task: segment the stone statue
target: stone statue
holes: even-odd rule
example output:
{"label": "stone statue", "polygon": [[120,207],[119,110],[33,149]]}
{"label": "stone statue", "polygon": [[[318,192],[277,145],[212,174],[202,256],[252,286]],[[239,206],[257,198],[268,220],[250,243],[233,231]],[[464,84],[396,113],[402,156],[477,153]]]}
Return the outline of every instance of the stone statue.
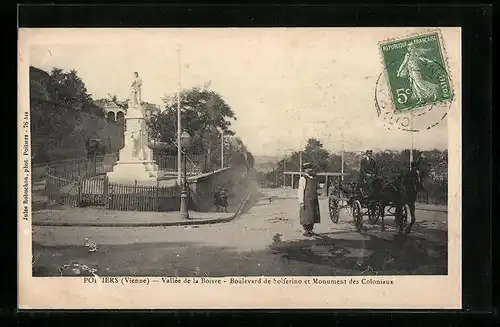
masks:
{"label": "stone statue", "polygon": [[134,72],[134,80],[131,85],[131,100],[132,104],[137,104],[138,106],[141,102],[141,93],[142,79],[139,77],[138,72]]}
{"label": "stone statue", "polygon": [[[141,95],[142,80],[137,72],[133,72],[134,78],[132,83],[130,84],[131,92],[126,102],[127,104],[125,116],[125,124],[124,145],[119,154],[119,160],[113,168],[113,171],[106,173],[111,181],[158,181],[164,177],[165,172],[159,169],[153,158],[153,150],[148,147],[148,131],[145,119],[144,108],[142,106],[142,93]],[[111,96],[112,100],[118,102],[114,96]],[[125,109],[125,102],[122,107]]]}

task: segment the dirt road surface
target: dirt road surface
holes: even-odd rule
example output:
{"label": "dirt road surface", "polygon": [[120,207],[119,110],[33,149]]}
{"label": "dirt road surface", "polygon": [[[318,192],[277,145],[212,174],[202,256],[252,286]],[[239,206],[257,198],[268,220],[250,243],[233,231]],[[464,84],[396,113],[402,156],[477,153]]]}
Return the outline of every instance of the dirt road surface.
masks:
{"label": "dirt road surface", "polygon": [[[411,235],[399,235],[396,230],[393,217],[386,218],[387,230],[382,232],[379,226],[370,225],[365,219],[366,232],[360,233],[356,232],[348,211],[341,211],[339,224],[335,224],[329,220],[327,199],[320,199],[320,206],[322,221],[315,226],[316,237],[305,237],[298,220],[298,204],[296,199],[290,198],[290,192],[264,191],[263,196],[256,199],[248,211],[231,222],[211,225],[159,227],[33,227],[33,276],[61,276],[61,266],[74,262],[96,269],[99,276],[207,276],[211,277],[232,276],[314,276],[381,275],[409,274],[414,275],[447,274],[447,212],[417,210],[417,222]],[[85,245],[85,237],[97,244],[97,250],[91,253]],[[63,271],[62,275],[72,275]]]}

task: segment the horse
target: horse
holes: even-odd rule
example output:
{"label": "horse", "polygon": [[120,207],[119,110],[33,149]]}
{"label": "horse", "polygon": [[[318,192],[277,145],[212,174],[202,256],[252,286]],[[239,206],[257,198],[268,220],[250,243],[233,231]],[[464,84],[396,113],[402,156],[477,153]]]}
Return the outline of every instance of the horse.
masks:
{"label": "horse", "polygon": [[[419,191],[424,191],[428,196],[428,192],[423,186],[420,177],[420,170],[417,166],[410,170],[401,172],[394,181],[387,181],[380,178],[375,179],[374,184],[374,201],[378,202],[381,218],[381,229],[385,231],[385,225],[384,218],[385,208],[392,203],[394,203],[396,208],[395,219],[396,217],[396,222],[399,226],[399,231],[409,234],[416,220],[415,209],[415,205]],[[402,212],[405,205],[409,207],[411,218],[410,224],[408,224],[405,229],[402,219]]]}

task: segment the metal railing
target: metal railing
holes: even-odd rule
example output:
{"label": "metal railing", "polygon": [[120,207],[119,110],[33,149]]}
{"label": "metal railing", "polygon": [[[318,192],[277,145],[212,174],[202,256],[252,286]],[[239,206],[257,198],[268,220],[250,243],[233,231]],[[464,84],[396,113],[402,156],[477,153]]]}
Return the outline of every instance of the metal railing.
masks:
{"label": "metal railing", "polygon": [[[156,163],[158,165],[159,169],[164,171],[168,174],[172,174],[177,173],[178,169],[178,165],[177,156],[173,155],[163,155],[155,157]],[[200,155],[197,155],[189,157],[186,163],[186,170],[188,175],[194,175],[199,174],[202,172],[201,168],[204,163],[204,156]],[[181,169],[185,169],[182,166]]]}
{"label": "metal railing", "polygon": [[52,174],[47,174],[45,184],[45,193],[48,198],[60,204],[74,206],[79,206],[81,194],[80,193],[80,184],[78,181],[74,181],[51,175]]}
{"label": "metal railing", "polygon": [[65,161],[49,165],[48,174],[70,180],[78,180],[79,178],[100,175],[102,175],[112,171],[113,167],[117,160],[117,154],[108,154],[101,156],[97,156],[90,158],[85,158]]}
{"label": "metal railing", "polygon": [[[113,167],[118,160],[118,153],[113,153],[101,156],[97,156],[90,158],[81,158],[35,165],[32,168],[32,182],[43,180],[47,174],[49,174],[69,180],[77,180],[78,178],[91,176],[102,175],[113,171]],[[164,171],[169,175],[176,174],[178,170],[177,156],[171,155],[159,155],[154,158],[159,169]],[[205,158],[203,155],[195,155],[187,158],[186,170],[188,175],[193,176],[201,173]]]}

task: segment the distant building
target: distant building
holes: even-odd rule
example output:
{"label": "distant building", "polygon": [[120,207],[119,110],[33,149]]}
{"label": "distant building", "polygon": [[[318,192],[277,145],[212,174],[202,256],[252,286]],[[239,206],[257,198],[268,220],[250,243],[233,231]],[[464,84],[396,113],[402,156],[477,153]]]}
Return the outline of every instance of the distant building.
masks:
{"label": "distant building", "polygon": [[[108,120],[118,122],[122,124],[125,122],[125,117],[127,110],[119,106],[114,102],[110,100],[106,99],[100,99],[94,101],[94,105],[95,104],[103,109],[105,113]],[[147,102],[142,102],[142,107],[146,118],[150,117],[152,113],[161,111],[158,106]]]}
{"label": "distant building", "polygon": [[115,121],[123,124],[125,120],[124,118],[126,113],[126,109],[122,108],[112,101],[107,99],[99,99],[94,101],[94,104],[102,108],[104,111],[107,119],[111,121]]}

